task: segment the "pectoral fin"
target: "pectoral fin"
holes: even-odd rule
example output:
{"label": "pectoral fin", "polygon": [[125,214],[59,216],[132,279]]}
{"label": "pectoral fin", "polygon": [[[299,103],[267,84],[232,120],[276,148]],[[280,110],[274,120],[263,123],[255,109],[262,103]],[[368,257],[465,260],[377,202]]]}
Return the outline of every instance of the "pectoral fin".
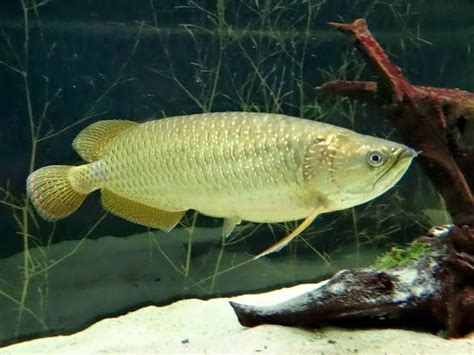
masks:
{"label": "pectoral fin", "polygon": [[227,238],[232,232],[236,225],[240,224],[241,223],[241,219],[239,217],[233,216],[234,217],[226,218],[225,217],[224,221],[222,229],[222,236],[225,238]]}
{"label": "pectoral fin", "polygon": [[320,209],[314,209],[298,227],[294,230],[290,234],[255,257],[254,260],[280,250],[284,247],[307,228],[314,220],[318,216]]}
{"label": "pectoral fin", "polygon": [[146,226],[163,230],[167,232],[173,229],[179,222],[185,213],[186,211],[173,212],[162,210],[139,203],[117,195],[105,189],[101,189],[101,201],[104,208],[105,209],[113,214],[132,222]]}

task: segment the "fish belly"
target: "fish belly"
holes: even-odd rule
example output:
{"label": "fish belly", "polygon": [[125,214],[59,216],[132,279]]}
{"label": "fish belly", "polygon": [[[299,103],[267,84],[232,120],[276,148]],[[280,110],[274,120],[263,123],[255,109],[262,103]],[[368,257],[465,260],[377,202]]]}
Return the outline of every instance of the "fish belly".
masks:
{"label": "fish belly", "polygon": [[239,217],[244,220],[259,222],[281,222],[305,218],[313,208],[316,202],[314,195],[306,187],[303,174],[303,165],[310,134],[315,129],[314,122],[281,115],[257,113],[215,113],[168,118],[144,123],[115,141],[109,146],[102,159],[107,178],[103,187],[119,195],[147,205],[170,211],[196,210],[203,214],[216,217]]}
{"label": "fish belly", "polygon": [[301,219],[307,216],[314,207],[312,208],[310,203],[305,203],[305,196],[299,196],[290,189],[272,189],[272,190],[243,193],[233,196],[218,196],[194,198],[191,202],[195,209],[205,215],[224,218],[236,216],[243,220],[264,223],[270,223],[290,221]]}

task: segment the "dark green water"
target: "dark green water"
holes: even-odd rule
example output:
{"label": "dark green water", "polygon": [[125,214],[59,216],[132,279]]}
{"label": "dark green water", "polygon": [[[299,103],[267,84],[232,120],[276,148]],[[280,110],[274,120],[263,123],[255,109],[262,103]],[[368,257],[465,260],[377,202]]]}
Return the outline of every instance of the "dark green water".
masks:
{"label": "dark green water", "polygon": [[[245,292],[322,278],[343,267],[368,265],[378,251],[386,249],[395,242],[406,242],[421,234],[431,222],[426,216],[428,210],[443,209],[416,164],[393,190],[368,205],[319,217],[305,239],[311,246],[299,239],[285,250],[254,267],[237,267],[211,279],[211,275],[244,262],[286,233],[280,228],[274,231],[263,225],[251,236],[222,247],[219,237],[221,220],[198,216],[197,226],[215,228],[200,239],[195,236],[192,251],[188,254],[187,237],[182,235],[157,235],[156,240],[165,240],[167,258],[151,236],[127,237],[146,232],[144,228],[108,215],[91,233],[87,234],[103,213],[96,195],[89,197],[79,211],[69,218],[54,225],[29,216],[27,236],[21,236],[22,211],[11,206],[24,206],[25,180],[31,164],[31,131],[39,139],[34,156],[34,168],[52,164],[80,164],[80,159],[70,146],[72,139],[82,128],[99,119],[124,118],[140,121],[168,116],[209,111],[246,110],[276,112],[322,120],[378,136],[390,135],[393,130],[374,107],[337,100],[317,100],[313,88],[330,78],[374,80],[374,76],[345,37],[326,26],[326,21],[350,21],[358,17],[366,17],[372,32],[413,83],[474,90],[474,2],[469,0],[441,1],[218,1],[51,1],[5,0],[0,3],[0,188],[0,222],[0,313],[6,315],[0,324],[0,345],[21,338],[73,330],[110,314],[118,314],[145,304],[162,304],[176,299],[197,295],[204,297]],[[117,300],[104,305],[99,295],[122,294]],[[25,237],[31,249],[37,247],[30,258],[24,259]],[[25,287],[25,259],[30,283]],[[189,270],[187,277],[183,276],[187,254]],[[63,312],[68,306],[76,311]]]}

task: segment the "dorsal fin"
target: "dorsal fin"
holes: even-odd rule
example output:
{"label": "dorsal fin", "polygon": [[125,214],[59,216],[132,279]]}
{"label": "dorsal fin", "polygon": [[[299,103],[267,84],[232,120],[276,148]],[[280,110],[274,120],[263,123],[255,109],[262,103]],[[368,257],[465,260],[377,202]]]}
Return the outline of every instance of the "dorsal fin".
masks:
{"label": "dorsal fin", "polygon": [[88,162],[99,160],[104,150],[108,145],[112,141],[120,134],[132,127],[139,125],[137,122],[126,120],[103,120],[94,123],[85,128],[77,135],[72,144],[73,149],[81,156],[81,158]]}

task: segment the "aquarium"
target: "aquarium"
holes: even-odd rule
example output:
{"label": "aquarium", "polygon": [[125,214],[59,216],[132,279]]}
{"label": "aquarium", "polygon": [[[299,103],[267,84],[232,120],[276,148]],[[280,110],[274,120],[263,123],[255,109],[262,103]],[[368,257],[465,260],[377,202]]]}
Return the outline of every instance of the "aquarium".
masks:
{"label": "aquarium", "polygon": [[[255,117],[256,122],[267,114],[281,114],[341,127],[365,136],[360,146],[377,139],[410,145],[377,103],[324,94],[317,88],[333,80],[377,81],[376,72],[345,35],[328,26],[328,22],[348,23],[364,17],[379,43],[412,84],[474,91],[474,61],[473,38],[474,4],[469,0],[442,1],[406,0],[355,1],[345,0],[248,0],[236,1],[214,0],[63,1],[51,0],[7,0],[0,3],[0,160],[2,167],[0,174],[0,347],[37,338],[77,332],[105,318],[114,317],[149,306],[163,306],[187,298],[211,299],[264,291],[327,279],[341,270],[365,267],[387,261],[378,256],[427,234],[431,227],[453,223],[445,201],[419,162],[420,149],[410,150],[411,167],[385,190],[342,207],[318,210],[304,231],[278,252],[253,258],[295,230],[310,211],[297,218],[234,218],[230,212],[219,217],[213,193],[230,181],[225,176],[200,196],[195,208],[187,209],[162,229],[177,225],[168,232],[120,215],[121,207],[104,208],[104,200],[94,188],[76,211],[60,221],[38,208],[38,204],[26,190],[27,177],[39,168],[52,165],[81,166],[90,156],[90,147],[72,149],[74,138],[85,128],[101,120],[127,120],[136,123],[161,122],[167,117],[222,112],[244,112],[243,117]],[[168,182],[181,179],[191,165],[186,159],[210,148],[198,137],[227,135],[222,144],[233,140],[229,126],[221,135],[212,122],[195,135],[190,131],[173,136],[159,123],[149,138],[137,135],[136,151],[145,150],[150,141],[168,139],[170,145],[188,133],[188,153],[169,150],[165,158],[173,162]],[[135,165],[122,171],[143,195],[152,199],[163,190],[150,188]],[[335,165],[346,189],[356,182],[366,188],[365,173],[355,174],[349,165]],[[102,143],[115,138],[115,125],[101,127],[94,139]],[[191,170],[189,191],[197,191],[208,182],[209,176],[197,177]],[[248,144],[257,146],[269,131],[266,125]],[[291,212],[297,208],[278,199],[278,209]],[[465,140],[461,148],[472,153],[472,141]],[[256,194],[252,204],[260,204],[268,197]],[[471,117],[465,114],[462,122],[472,130]],[[376,152],[371,170],[379,163],[378,148],[366,154]],[[223,216],[226,220],[229,236],[222,235]],[[126,141],[115,144],[118,152],[127,145]],[[147,166],[143,168],[152,175],[156,166]],[[234,182],[244,184],[244,174]],[[294,128],[300,134],[307,126]],[[347,148],[337,146],[335,154]],[[327,197],[338,193],[327,190]],[[252,129],[252,119],[245,124]]]}

